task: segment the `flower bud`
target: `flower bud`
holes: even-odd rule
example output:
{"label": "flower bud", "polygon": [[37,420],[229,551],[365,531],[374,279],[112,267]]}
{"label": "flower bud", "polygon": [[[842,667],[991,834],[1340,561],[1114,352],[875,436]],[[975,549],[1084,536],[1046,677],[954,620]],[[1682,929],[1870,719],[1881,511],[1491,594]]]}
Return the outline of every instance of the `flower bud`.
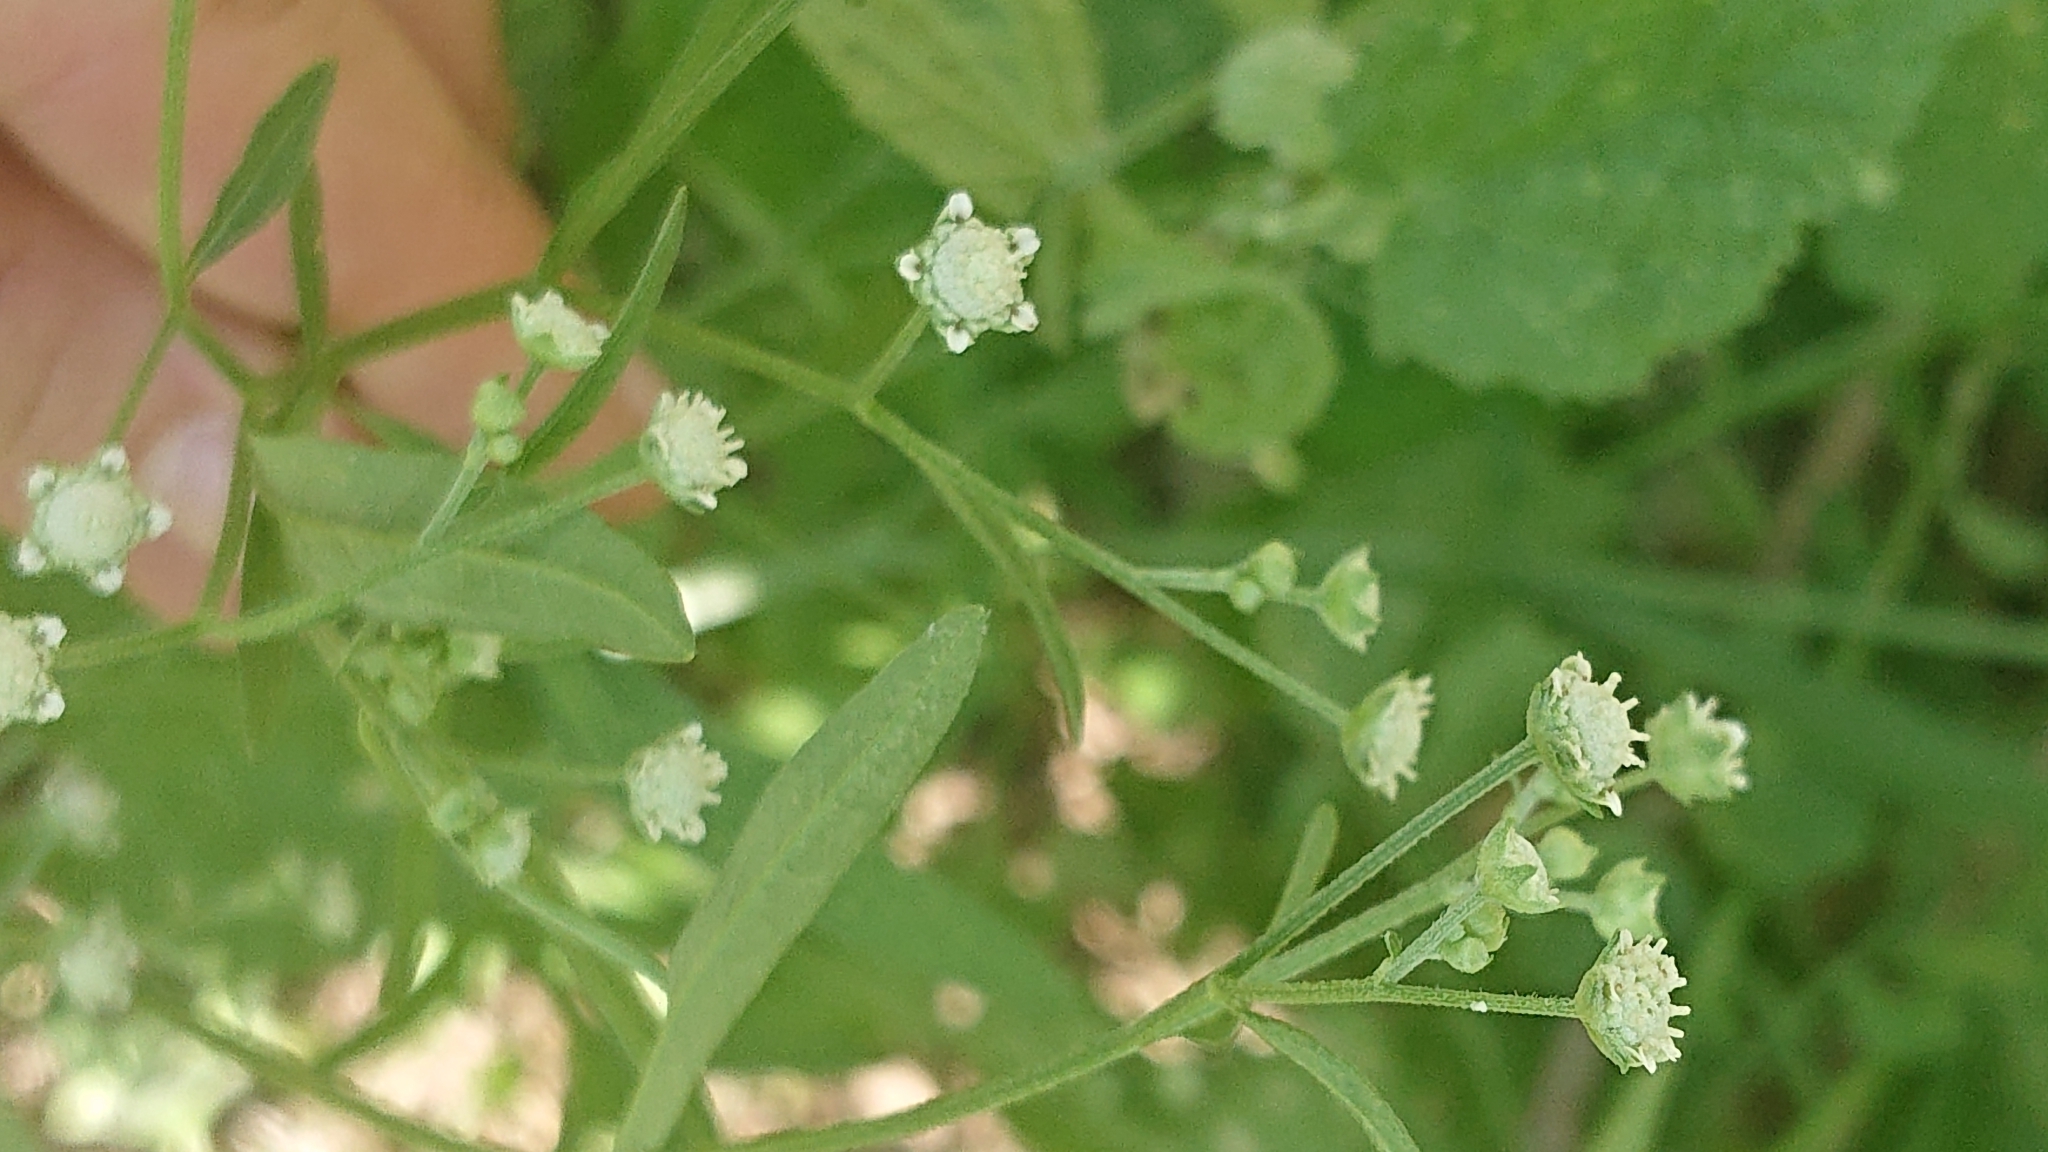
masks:
{"label": "flower bud", "polygon": [[1389,678],[1353,709],[1341,732],[1341,747],[1347,764],[1363,785],[1395,800],[1402,781],[1414,779],[1424,725],[1433,704],[1430,676],[1413,677],[1404,672]]}
{"label": "flower bud", "polygon": [[1586,875],[1599,852],[1589,844],[1574,830],[1568,827],[1560,826],[1549,830],[1537,844],[1537,850],[1553,882],[1568,882]]}
{"label": "flower bud", "polygon": [[54,616],[19,617],[0,612],[0,730],[19,722],[48,723],[63,715],[65,701],[50,676],[56,650],[66,634],[66,627]]}
{"label": "flower bud", "polygon": [[1552,885],[1545,865],[1535,846],[1506,819],[1497,823],[1479,847],[1476,874],[1480,891],[1512,912],[1520,914],[1539,914],[1555,910],[1561,906],[1558,893]]}
{"label": "flower bud", "polygon": [[1718,702],[1711,698],[1703,703],[1689,692],[1678,701],[1667,704],[1646,724],[1649,742],[1649,770],[1665,791],[1687,806],[1697,801],[1723,801],[1751,786],[1742,755],[1749,734],[1741,722],[1715,717]]}
{"label": "flower bud", "polygon": [[531,814],[522,810],[504,811],[474,835],[470,844],[471,858],[479,879],[488,887],[499,887],[518,878],[523,870],[531,846]]}
{"label": "flower bud", "polygon": [[1362,653],[1381,623],[1381,593],[1378,577],[1370,565],[1368,548],[1360,547],[1342,557],[1328,569],[1316,591],[1316,608],[1327,629],[1341,642]]}
{"label": "flower bud", "polygon": [[510,297],[510,316],[515,337],[530,359],[547,367],[577,371],[587,368],[599,358],[610,332],[604,324],[587,320],[566,304],[558,291],[550,289],[535,301],[517,293]]}
{"label": "flower bud", "polygon": [[650,840],[659,840],[665,832],[685,844],[701,843],[707,831],[701,810],[721,802],[715,788],[726,779],[728,768],[721,755],[704,744],[701,724],[691,723],[663,740],[643,748],[635,755],[627,780],[629,804],[633,816]]}
{"label": "flower bud", "polygon": [[106,856],[118,847],[119,796],[95,774],[66,760],[55,767],[45,781],[42,790],[42,808],[44,817],[73,848],[92,856]]}
{"label": "flower bud", "polygon": [[1583,977],[1574,1001],[1578,1015],[1598,1049],[1623,1072],[1638,1066],[1653,1074],[1658,1064],[1674,1061],[1681,1055],[1675,1043],[1684,1033],[1669,1024],[1674,1017],[1690,1014],[1691,1008],[1672,1004],[1670,994],[1687,983],[1665,951],[1666,940],[1638,942],[1630,931],[1621,930]]}
{"label": "flower bud", "polygon": [[1488,900],[1481,903],[1459,923],[1459,932],[1438,949],[1438,957],[1455,970],[1469,974],[1478,972],[1489,964],[1495,952],[1504,944],[1507,933],[1508,919],[1506,908],[1498,902]]}
{"label": "flower bud", "polygon": [[1254,612],[1268,600],[1283,597],[1293,590],[1298,572],[1298,560],[1293,549],[1281,541],[1270,541],[1258,548],[1232,570],[1228,597],[1235,608],[1246,614]]}
{"label": "flower bud", "polygon": [[1621,676],[1614,672],[1603,683],[1592,680],[1592,668],[1580,653],[1561,662],[1533,691],[1527,711],[1527,737],[1540,762],[1567,793],[1589,812],[1621,814],[1621,801],[1612,784],[1624,767],[1643,764],[1633,745],[1647,738],[1631,728],[1628,713],[1638,702],[1618,700],[1615,690]]}
{"label": "flower bud", "polygon": [[975,218],[972,200],[964,191],[952,193],[925,239],[898,258],[897,270],[952,352],[963,353],[984,332],[1026,333],[1035,330],[1038,320],[1034,306],[1025,298],[1023,284],[1040,241],[1034,229],[1023,225],[998,229]]}
{"label": "flower bud", "polygon": [[1617,864],[1608,871],[1597,884],[1585,909],[1597,933],[1603,938],[1611,938],[1621,932],[1627,932],[1639,939],[1663,936],[1657,913],[1660,895],[1667,881],[1667,876],[1647,869],[1645,858],[1633,858]]}
{"label": "flower bud", "polygon": [[126,452],[119,445],[108,445],[85,465],[65,469],[42,464],[29,471],[24,490],[32,506],[30,525],[15,554],[15,566],[23,575],[34,576],[51,569],[74,572],[84,578],[89,588],[100,595],[112,595],[124,584],[126,559],[136,546],[163,535],[171,525],[170,510],[146,497],[131,480]]}
{"label": "flower bud", "polygon": [[527,416],[524,402],[511,391],[504,375],[485,380],[475,391],[471,409],[471,421],[476,430],[488,436],[514,433]]}
{"label": "flower bud", "polygon": [[725,409],[698,393],[665,393],[658,401],[640,442],[641,456],[655,482],[679,505],[694,511],[716,509],[718,491],[732,486],[749,473],[745,461],[736,454],[745,443],[724,425]]}

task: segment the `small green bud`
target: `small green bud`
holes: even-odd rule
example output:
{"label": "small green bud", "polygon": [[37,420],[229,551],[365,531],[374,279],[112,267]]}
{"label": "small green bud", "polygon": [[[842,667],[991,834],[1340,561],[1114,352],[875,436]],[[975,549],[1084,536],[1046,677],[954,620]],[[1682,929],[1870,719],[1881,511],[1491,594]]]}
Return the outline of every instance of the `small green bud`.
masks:
{"label": "small green bud", "polygon": [[1438,957],[1455,970],[1469,974],[1478,972],[1489,964],[1493,955],[1504,943],[1507,935],[1508,919],[1506,908],[1498,902],[1488,900],[1483,902],[1460,922],[1459,933],[1439,948]]}
{"label": "small green bud", "polygon": [[1625,929],[1612,940],[1583,977],[1574,1000],[1576,1011],[1598,1049],[1623,1072],[1639,1066],[1654,1074],[1658,1064],[1677,1060],[1681,1055],[1674,1041],[1685,1034],[1670,1025],[1670,1019],[1690,1013],[1691,1008],[1672,1004],[1670,994],[1687,983],[1665,951],[1666,940],[1638,941]]}
{"label": "small green bud", "polygon": [[1365,787],[1381,792],[1390,801],[1395,799],[1402,781],[1416,779],[1415,767],[1425,723],[1433,704],[1430,676],[1413,677],[1404,672],[1387,679],[1352,710],[1341,732],[1341,748],[1347,764]]}
{"label": "small green bud", "polygon": [[459,838],[476,828],[497,811],[499,803],[481,781],[471,779],[442,793],[432,806],[429,815],[433,827],[444,836]]}
{"label": "small green bud", "polygon": [[1596,886],[1585,911],[1601,938],[1611,938],[1624,930],[1641,939],[1663,936],[1663,930],[1658,919],[1659,898],[1668,878],[1664,875],[1647,869],[1645,858],[1632,858],[1610,868]]}
{"label": "small green bud", "polygon": [[479,879],[488,887],[499,887],[517,878],[523,870],[531,845],[531,813],[521,810],[504,812],[475,835],[470,846],[472,859]]}
{"label": "small green bud", "polygon": [[1381,623],[1381,592],[1377,575],[1371,567],[1368,548],[1360,547],[1340,558],[1326,573],[1316,590],[1316,608],[1326,627],[1340,642],[1362,653]]}
{"label": "small green bud", "polygon": [[1589,844],[1574,829],[1561,826],[1551,829],[1537,844],[1537,850],[1553,882],[1568,882],[1586,875],[1599,852]]}
{"label": "small green bud", "polygon": [[1293,591],[1298,572],[1298,561],[1294,549],[1279,541],[1269,541],[1257,549],[1231,571],[1231,581],[1228,594],[1231,602],[1239,611],[1247,614],[1257,611],[1266,601],[1283,597]]}
{"label": "small green bud", "polygon": [[1638,701],[1617,699],[1618,672],[1599,682],[1592,680],[1592,669],[1581,653],[1569,657],[1534,688],[1527,710],[1527,737],[1539,759],[1557,784],[1588,812],[1622,814],[1621,801],[1612,784],[1622,768],[1644,763],[1632,745],[1647,738],[1631,728],[1628,714]]}
{"label": "small green bud", "polygon": [[501,375],[487,380],[478,386],[472,402],[471,419],[474,427],[488,437],[515,432],[526,417],[525,403],[508,388],[507,378]]}
{"label": "small green bud", "polygon": [[1664,789],[1683,804],[1724,801],[1750,787],[1742,754],[1748,735],[1744,724],[1715,716],[1718,701],[1710,698],[1703,703],[1690,692],[1677,701],[1665,705],[1646,725],[1649,743],[1649,770]]}
{"label": "small green bud", "polygon": [[1561,907],[1559,895],[1551,883],[1544,863],[1535,846],[1506,819],[1497,823],[1479,847],[1475,877],[1481,892],[1510,911],[1520,914],[1542,914]]}

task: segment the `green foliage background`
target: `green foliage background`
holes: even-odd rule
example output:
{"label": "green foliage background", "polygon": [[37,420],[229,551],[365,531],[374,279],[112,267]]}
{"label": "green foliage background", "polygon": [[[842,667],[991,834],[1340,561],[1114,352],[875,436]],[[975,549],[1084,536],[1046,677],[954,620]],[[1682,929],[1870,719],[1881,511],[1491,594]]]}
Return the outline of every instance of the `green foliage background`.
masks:
{"label": "green foliage background", "polygon": [[[896,1052],[991,1073],[1020,1069],[1103,1029],[1069,919],[1089,899],[1129,909],[1146,883],[1169,877],[1187,893],[1186,943],[1219,926],[1263,924],[1312,808],[1336,801],[1348,860],[1517,736],[1529,684],[1576,648],[1652,703],[1695,688],[1751,727],[1751,795],[1690,814],[1648,793],[1589,835],[1610,860],[1641,854],[1672,877],[1663,918],[1691,981],[1685,1060],[1656,1074],[1570,1084],[1560,1052],[1578,1026],[1388,1008],[1303,1011],[1312,1032],[1370,1074],[1427,1149],[2014,1149],[2048,1145],[2048,881],[2036,832],[2048,818],[2048,297],[2048,8],[2039,3],[1798,0],[1292,3],[1270,0],[808,0],[596,242],[597,278],[619,294],[638,271],[673,182],[691,189],[689,230],[647,347],[674,380],[728,404],[754,473],[707,518],[662,517],[633,531],[668,562],[744,564],[762,579],[762,602],[670,674],[533,643],[497,685],[467,689],[442,714],[447,738],[564,844],[580,811],[619,803],[605,777],[637,745],[698,714],[735,763],[702,863],[721,860],[804,715],[829,711],[929,620],[967,600],[998,605],[976,685],[940,754],[994,780],[997,809],[915,874],[863,857],[719,1052],[719,1066],[829,1071]],[[27,766],[43,743],[69,749],[120,787],[123,848],[104,862],[59,857],[43,880],[74,902],[118,901],[147,937],[205,967],[304,981],[382,932],[431,917],[506,945],[564,989],[587,967],[454,869],[358,764],[348,705],[291,645],[286,723],[252,731],[233,660],[184,652],[74,674],[62,724],[0,737],[0,766]],[[1047,570],[1087,677],[1147,724],[1212,726],[1220,752],[1185,782],[1114,771],[1119,828],[1087,837],[1054,820],[1041,769],[1061,736],[1027,612],[914,467],[844,416],[707,352],[707,330],[851,377],[909,309],[891,265],[956,186],[999,222],[1032,221],[1046,239],[1028,285],[1044,322],[1035,338],[989,336],[958,358],[922,342],[883,396],[908,421],[1007,489],[1044,497],[1075,530],[1142,564],[1226,565],[1273,536],[1296,543],[1310,572],[1366,540],[1387,584],[1387,625],[1363,659],[1331,643],[1306,614],[1208,615],[1255,650],[1346,701],[1402,668],[1434,673],[1439,700],[1416,783],[1391,807],[1354,786],[1325,730],[1104,583],[1059,564]],[[767,6],[666,0],[509,0],[506,19],[535,181],[559,204],[615,154],[697,24]],[[1130,1063],[1013,1111],[1017,1133],[1040,1150],[1357,1147],[1355,1122],[1284,1062],[1210,1051],[1189,1067]],[[627,849],[628,892],[603,918],[649,950],[666,947],[707,872],[666,849]],[[1308,22],[1351,55],[1348,79],[1290,98],[1285,73],[1215,82],[1239,45]],[[1580,920],[1520,921],[1487,986],[1566,992],[1599,945]],[[632,1084],[626,1053],[573,1007],[578,1061],[566,1135],[614,1121]],[[281,859],[345,867],[367,912],[343,938],[316,937]],[[288,498],[320,486],[274,481],[287,552],[396,531]],[[964,1034],[932,1020],[931,988],[949,978],[983,990],[988,1016]],[[1060,882],[1045,900],[1016,896],[1004,872],[1022,849],[1047,852]],[[1269,152],[1209,127],[1219,93],[1284,144]],[[1559,1092],[1579,1093],[1575,1144],[1533,1143]],[[80,636],[135,626],[84,597],[56,606]],[[50,610],[52,591],[7,580],[0,608]],[[1455,846],[1396,870],[1418,880]]]}

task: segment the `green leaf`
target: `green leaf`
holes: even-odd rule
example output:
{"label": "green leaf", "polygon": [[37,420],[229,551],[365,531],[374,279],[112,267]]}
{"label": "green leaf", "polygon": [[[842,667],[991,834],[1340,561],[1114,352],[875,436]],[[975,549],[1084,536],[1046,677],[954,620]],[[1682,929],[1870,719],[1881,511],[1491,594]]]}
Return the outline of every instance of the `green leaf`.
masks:
{"label": "green leaf", "polygon": [[1959,44],[1922,112],[1918,127],[1900,149],[1895,165],[1872,170],[1863,200],[1843,215],[1823,246],[1831,276],[1848,291],[1909,309],[1974,321],[2019,299],[2048,249],[2048,62],[2037,37],[2048,7],[2037,0],[2016,0],[1979,32]]}
{"label": "green leaf", "polygon": [[1069,743],[1078,744],[1083,734],[1085,707],[1084,683],[1080,663],[1039,563],[1020,546],[1014,526],[1006,515],[979,502],[936,470],[923,468],[926,480],[993,562],[1022,603],[1052,673],[1060,707],[1063,730]]}
{"label": "green leaf", "polygon": [[1276,923],[1309,896],[1319,884],[1329,865],[1335,848],[1339,827],[1335,808],[1327,802],[1316,807],[1304,831],[1270,923]]}
{"label": "green leaf", "polygon": [[[236,651],[242,686],[246,735],[251,750],[266,747],[276,732],[289,692],[298,638],[287,636],[240,645]],[[256,612],[289,596],[291,589],[291,575],[284,548],[282,527],[269,507],[259,499],[253,508],[244,545],[241,574],[240,603],[242,612]]]}
{"label": "green leaf", "polygon": [[336,65],[332,59],[318,62],[298,76],[258,122],[238,163],[226,181],[186,265],[186,276],[194,277],[246,239],[289,201],[311,167],[315,142],[334,84]]}
{"label": "green leaf", "polygon": [[682,243],[688,203],[687,188],[678,188],[672,197],[644,261],[629,290],[598,360],[581,373],[566,395],[529,437],[512,471],[517,475],[529,475],[559,454],[582,432],[609,396],[642,341],[668,282]]}
{"label": "green leaf", "polygon": [[1306,1031],[1277,1019],[1249,1013],[1242,1019],[1251,1031],[1322,1084],[1357,1119],[1378,1152],[1419,1152],[1418,1146],[1397,1114],[1361,1072],[1349,1065]]}
{"label": "green leaf", "polygon": [[618,1152],[651,1152],[664,1144],[719,1043],[789,945],[817,913],[841,876],[887,820],[950,726],[973,679],[987,620],[986,610],[970,606],[941,618],[838,710],[780,771],[756,804],[712,891],[690,920],[670,954],[669,1012],[616,1138]]}
{"label": "green leaf", "polygon": [[835,86],[847,96],[855,117],[945,185],[966,188],[1003,212],[1020,213],[1065,164],[1083,163],[1102,137],[1097,49],[1086,17],[1075,0],[983,0],[969,5],[935,0],[813,0],[795,20],[795,34]]}
{"label": "green leaf", "polygon": [[2048,527],[2005,510],[1982,499],[1966,494],[1950,500],[1944,510],[1951,535],[1982,571],[2008,583],[2027,584],[2041,580],[2048,572]]}
{"label": "green leaf", "polygon": [[1802,243],[1803,230],[1835,212],[1880,172],[1934,79],[1944,47],[1986,8],[1986,0],[1940,4],[1887,0],[1849,7],[1827,0],[1746,0],[1673,6],[1658,0],[1459,0],[1398,0],[1364,10],[1356,81],[1332,100],[1333,120],[1352,140],[1341,166],[1365,193],[1392,192],[1400,203],[1373,272],[1370,331],[1381,354],[1415,358],[1474,385],[1514,379],[1545,395],[1599,399],[1633,390],[1663,354],[1722,334],[1752,316]]}
{"label": "green leaf", "polygon": [[627,143],[573,194],[541,266],[542,279],[549,279],[580,257],[601,229],[628,203],[637,187],[660,168],[702,114],[789,23],[802,0],[713,0],[706,6],[693,33],[665,77]]}
{"label": "green leaf", "polygon": [[[689,659],[695,645],[670,576],[640,549],[585,511],[562,519],[525,538],[486,546],[452,545],[450,552],[363,592],[355,604],[365,614],[388,622],[490,632],[512,639],[570,643],[622,652],[640,659],[669,662]],[[290,565],[310,591],[347,587],[370,572],[403,559],[457,473],[457,462],[448,457],[381,451],[310,438],[260,437],[251,439],[258,491],[279,518]],[[534,489],[501,477],[482,505],[493,512],[514,511],[540,502]]]}

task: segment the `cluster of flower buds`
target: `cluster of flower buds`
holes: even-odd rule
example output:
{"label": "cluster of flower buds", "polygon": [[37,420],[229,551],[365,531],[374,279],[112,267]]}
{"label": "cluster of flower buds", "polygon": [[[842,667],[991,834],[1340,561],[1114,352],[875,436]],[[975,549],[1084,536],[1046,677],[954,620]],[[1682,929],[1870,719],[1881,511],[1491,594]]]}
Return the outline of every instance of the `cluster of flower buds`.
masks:
{"label": "cluster of flower buds", "polygon": [[650,840],[660,840],[665,833],[685,844],[700,844],[707,832],[702,811],[721,802],[716,789],[725,779],[729,770],[723,757],[704,743],[701,723],[690,723],[636,753],[629,766],[626,784],[631,814]]}
{"label": "cluster of flower buds", "polygon": [[1670,1024],[1671,1019],[1691,1013],[1689,1007],[1672,1004],[1671,994],[1687,983],[1665,951],[1666,940],[1639,940],[1627,929],[1619,931],[1584,975],[1573,1002],[1579,1017],[1599,1051],[1624,1072],[1639,1066],[1653,1074],[1659,1064],[1678,1060],[1680,1053],[1675,1042],[1685,1034]]}
{"label": "cluster of flower buds", "polygon": [[737,453],[745,444],[724,423],[726,410],[699,393],[685,391],[661,396],[641,440],[641,455],[653,479],[676,504],[692,511],[708,511],[716,508],[718,492],[734,485],[749,474],[747,464]]}
{"label": "cluster of flower buds", "polygon": [[433,804],[428,816],[436,829],[462,848],[479,880],[489,887],[499,887],[516,879],[522,872],[532,843],[531,814],[524,810],[506,808],[482,781],[472,778],[444,792]]}
{"label": "cluster of flower buds", "polygon": [[392,626],[376,637],[365,637],[356,644],[349,658],[349,668],[383,690],[387,704],[398,720],[415,727],[425,724],[443,697],[461,683],[495,681],[499,675],[503,641],[492,633],[410,629]]}
{"label": "cluster of flower buds", "polygon": [[1023,283],[1041,240],[1030,226],[994,227],[976,218],[972,198],[962,190],[950,195],[925,239],[899,257],[896,269],[952,353],[962,353],[986,332],[1027,333],[1035,330],[1039,321],[1034,307],[1025,297]]}
{"label": "cluster of flower buds", "polygon": [[1388,679],[1366,696],[1351,712],[1341,732],[1341,747],[1346,763],[1364,786],[1382,794],[1391,802],[1396,799],[1401,783],[1415,778],[1424,725],[1434,704],[1430,676],[1415,677],[1403,672]]}

